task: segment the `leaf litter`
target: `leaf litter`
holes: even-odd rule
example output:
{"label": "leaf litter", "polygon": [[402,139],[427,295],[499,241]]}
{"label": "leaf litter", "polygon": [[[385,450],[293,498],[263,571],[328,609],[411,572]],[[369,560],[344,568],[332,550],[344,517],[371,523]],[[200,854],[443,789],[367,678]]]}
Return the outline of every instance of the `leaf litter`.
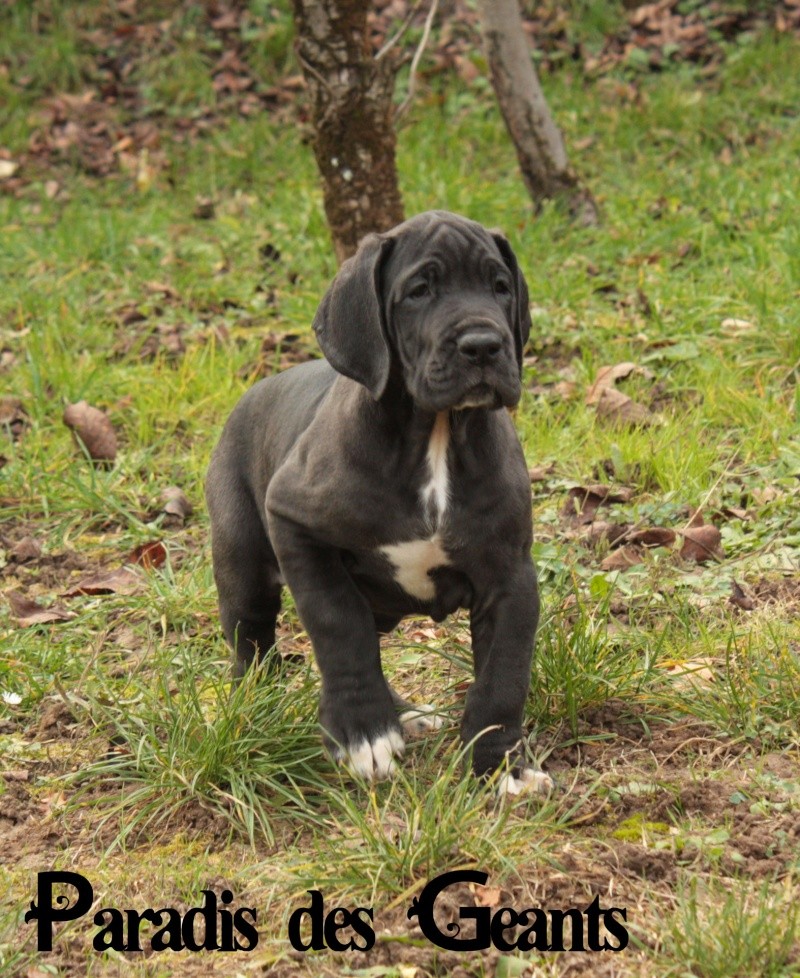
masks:
{"label": "leaf litter", "polygon": [[[303,80],[284,53],[283,71],[268,79],[254,57],[262,40],[274,34],[273,12],[240,3],[192,5],[195,35],[208,65],[208,95],[199,103],[179,107],[141,98],[153,52],[167,59],[180,50],[180,32],[189,3],[181,2],[159,19],[142,17],[134,6],[120,5],[94,17],[91,27],[77,27],[85,66],[83,91],[50,94],[39,102],[39,121],[26,150],[13,160],[0,147],[0,193],[19,193],[28,183],[60,165],[75,167],[100,180],[114,173],[128,174],[137,190],[146,192],[169,165],[163,142],[193,140],[223,127],[228,119],[268,112],[278,120],[293,124]],[[535,45],[542,70],[553,70],[561,64],[576,64],[590,77],[606,74],[621,66],[636,71],[661,71],[666,61],[699,63],[712,74],[725,58],[719,40],[765,28],[800,35],[800,6],[797,0],[781,0],[762,9],[757,5],[686,5],[679,0],[661,0],[629,9],[621,25],[596,52],[574,34],[569,8],[552,0],[522,9],[524,29]],[[479,62],[482,46],[477,10],[466,0],[455,0],[447,17],[438,24],[423,64],[426,78],[455,71],[468,85],[483,75]],[[369,44],[376,55],[407,18],[414,29],[422,29],[428,8],[407,0],[380,0],[369,15]],[[9,60],[6,76],[11,87],[23,93],[30,82]],[[396,51],[398,59],[408,58],[416,43],[413,30],[402,35]],[[46,15],[39,22],[42,33],[54,29]]]}

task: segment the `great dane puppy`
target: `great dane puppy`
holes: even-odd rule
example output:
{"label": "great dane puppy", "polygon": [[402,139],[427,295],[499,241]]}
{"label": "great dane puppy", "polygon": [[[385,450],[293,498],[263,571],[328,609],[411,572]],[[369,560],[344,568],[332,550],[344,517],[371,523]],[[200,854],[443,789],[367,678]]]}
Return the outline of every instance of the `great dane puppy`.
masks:
{"label": "great dane puppy", "polygon": [[520,399],[522,351],[531,326],[526,283],[505,237],[447,211],[420,214],[386,233],[369,235],[336,275],[312,323],[326,359],[300,365],[258,383],[237,403],[211,460],[206,489],[212,529],[213,563],[224,633],[233,650],[234,674],[240,677],[257,656],[272,654],[283,582],[291,589],[302,624],[310,636],[322,679],[320,721],[329,750],[360,776],[379,779],[390,775],[403,748],[403,721],[416,728],[436,725],[435,716],[413,709],[388,685],[382,671],[378,634],[392,630],[404,616],[424,614],[439,622],[458,608],[469,609],[475,678],[466,700],[460,736],[472,746],[473,771],[483,776],[510,761],[501,789],[513,794],[550,787],[548,776],[526,765],[522,751],[522,723],[539,609],[536,577],[530,554],[532,538],[530,484],[524,457],[508,411]]}

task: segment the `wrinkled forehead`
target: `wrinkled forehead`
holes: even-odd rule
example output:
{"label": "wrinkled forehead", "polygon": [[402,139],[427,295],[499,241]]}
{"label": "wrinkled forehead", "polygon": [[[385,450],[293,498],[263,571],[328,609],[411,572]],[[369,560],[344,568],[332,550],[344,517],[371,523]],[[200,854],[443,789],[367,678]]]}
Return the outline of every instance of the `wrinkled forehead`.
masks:
{"label": "wrinkled forehead", "polygon": [[439,266],[445,274],[457,276],[492,263],[503,264],[503,258],[496,242],[489,232],[480,225],[473,223],[440,220],[427,222],[416,226],[410,222],[408,228],[400,227],[393,235],[394,243],[383,270],[383,282],[388,285],[431,264]]}

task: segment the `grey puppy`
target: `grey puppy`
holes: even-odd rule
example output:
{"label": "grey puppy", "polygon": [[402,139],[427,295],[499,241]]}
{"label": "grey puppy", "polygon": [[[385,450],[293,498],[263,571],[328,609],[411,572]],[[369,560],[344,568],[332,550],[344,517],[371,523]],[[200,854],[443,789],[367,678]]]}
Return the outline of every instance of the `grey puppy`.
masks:
{"label": "grey puppy", "polygon": [[211,462],[206,489],[211,520],[213,561],[224,633],[233,650],[235,675],[241,676],[256,656],[272,654],[283,582],[291,589],[301,621],[310,636],[322,679],[320,722],[330,751],[367,779],[388,777],[403,746],[403,723],[415,729],[436,726],[435,714],[413,709],[388,685],[381,668],[379,633],[390,631],[405,615],[427,614],[438,622],[459,608],[469,609],[475,678],[466,700],[460,735],[472,748],[472,768],[481,776],[511,762],[501,787],[510,793],[551,786],[547,776],[526,765],[522,751],[522,724],[539,610],[536,576],[530,554],[532,538],[530,484],[522,451],[507,409],[520,400],[522,351],[530,330],[527,286],[506,238],[458,215],[435,210],[416,217],[383,234],[370,235],[342,267],[322,301],[313,325],[325,359],[301,365],[259,382],[242,397],[226,425]]}

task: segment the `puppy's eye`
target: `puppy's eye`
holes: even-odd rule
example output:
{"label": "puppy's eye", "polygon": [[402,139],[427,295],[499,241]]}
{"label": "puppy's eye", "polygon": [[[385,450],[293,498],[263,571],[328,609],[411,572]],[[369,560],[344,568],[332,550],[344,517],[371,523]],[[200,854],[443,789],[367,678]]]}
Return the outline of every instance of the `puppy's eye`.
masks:
{"label": "puppy's eye", "polygon": [[496,295],[503,296],[508,296],[512,293],[508,282],[504,279],[497,279],[494,284],[494,290]]}
{"label": "puppy's eye", "polygon": [[426,282],[419,282],[412,287],[406,294],[406,298],[418,300],[424,298],[430,294],[430,285]]}

